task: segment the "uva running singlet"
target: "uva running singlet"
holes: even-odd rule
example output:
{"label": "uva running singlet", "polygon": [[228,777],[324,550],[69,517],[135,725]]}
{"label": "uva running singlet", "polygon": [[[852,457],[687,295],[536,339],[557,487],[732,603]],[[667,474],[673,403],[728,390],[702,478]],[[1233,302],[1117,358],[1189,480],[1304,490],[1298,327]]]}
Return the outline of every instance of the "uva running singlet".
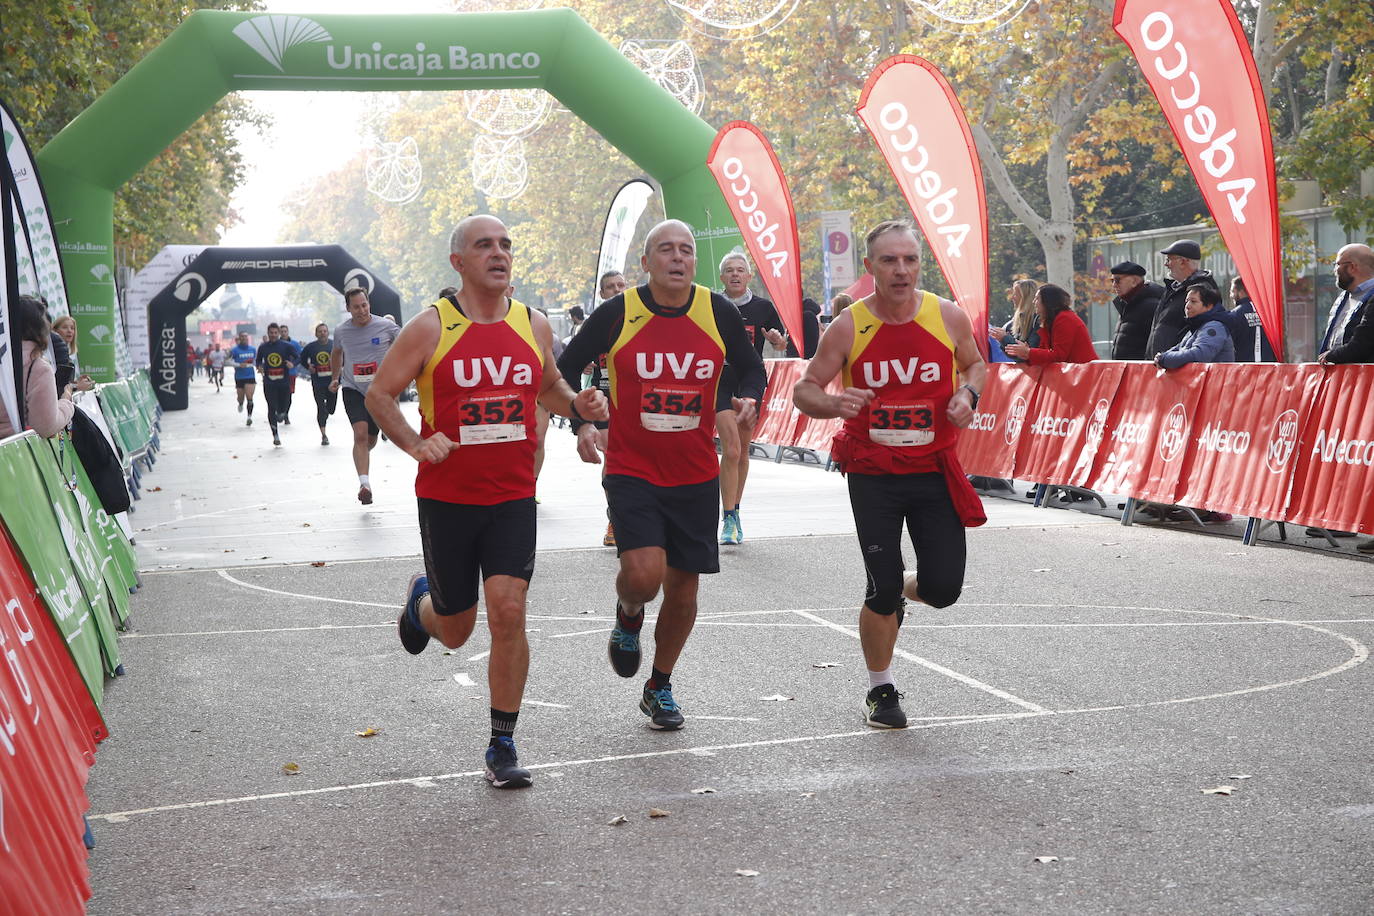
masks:
{"label": "uva running singlet", "polygon": [[492,505],[535,495],[533,463],[536,446],[535,406],[544,371],[543,354],[533,335],[528,307],[509,299],[506,318],[490,324],[476,323],[463,314],[454,301],[445,297],[434,304],[441,322],[441,337],[434,353],[417,379],[423,438],[439,430],[460,447],[441,463],[421,462],[416,479],[416,496],[457,504]]}
{"label": "uva running singlet", "polygon": [[607,474],[627,474],[664,487],[702,483],[719,475],[719,465],[714,446],[716,392],[725,353],[708,288],[694,285],[691,303],[684,315],[674,317],[659,316],[649,310],[635,287],[624,291],[624,323],[608,354],[611,406],[610,445],[607,451]]}
{"label": "uva running singlet", "polygon": [[842,471],[871,474],[902,473],[927,469],[931,455],[956,443],[957,429],[946,419],[946,407],[958,384],[955,345],[944,324],[939,298],[926,292],[912,321],[899,324],[884,324],[860,300],[849,307],[854,326],[854,340],[843,373],[844,386],[874,390],[876,397],[856,416],[846,420],[834,443],[835,457]]}

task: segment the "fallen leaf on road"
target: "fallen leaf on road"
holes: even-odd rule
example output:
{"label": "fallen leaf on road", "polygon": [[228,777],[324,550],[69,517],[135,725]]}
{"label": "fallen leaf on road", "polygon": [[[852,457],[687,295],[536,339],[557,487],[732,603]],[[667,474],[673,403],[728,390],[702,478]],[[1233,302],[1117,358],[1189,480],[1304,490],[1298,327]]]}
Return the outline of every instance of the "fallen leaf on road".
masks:
{"label": "fallen leaf on road", "polygon": [[151,488],[145,488],[145,492],[161,492],[162,488],[159,486]]}
{"label": "fallen leaf on road", "polygon": [[1037,568],[1032,570],[1034,572],[1040,573],[1053,571],[1051,568]]}
{"label": "fallen leaf on road", "polygon": [[287,762],[282,767],[282,772],[286,775],[292,776],[301,774],[301,770],[298,764],[293,762]]}
{"label": "fallen leaf on road", "polygon": [[326,561],[312,561],[310,565],[313,567],[322,567],[326,566]]}
{"label": "fallen leaf on road", "polygon": [[356,736],[367,738],[373,737],[379,734],[379,730],[372,727],[368,727],[363,730],[356,732]]}
{"label": "fallen leaf on road", "polygon": [[790,701],[794,700],[794,697],[778,694],[761,698],[764,701],[777,702]]}
{"label": "fallen leaf on road", "polygon": [[840,663],[826,662],[820,663],[813,663],[811,667],[821,669],[840,667]]}
{"label": "fallen leaf on road", "polygon": [[1223,785],[1209,789],[1200,790],[1202,794],[1213,795],[1231,796],[1236,787],[1227,785]]}
{"label": "fallen leaf on road", "polygon": [[1231,775],[1226,778],[1236,780],[1246,780],[1254,777],[1251,775],[1248,774],[1244,775]]}
{"label": "fallen leaf on road", "polygon": [[624,815],[617,815],[608,822],[608,825],[613,826],[618,826],[626,824],[628,821]]}
{"label": "fallen leaf on road", "polygon": [[736,876],[745,877],[754,877],[759,876],[759,872],[755,870],[745,869],[736,869],[734,873]]}
{"label": "fallen leaf on road", "polygon": [[648,818],[661,818],[670,816],[670,812],[666,810],[651,807],[648,812]]}
{"label": "fallen leaf on road", "polygon": [[813,792],[808,792],[806,793],[801,793],[799,797],[804,798],[813,798],[816,794]]}
{"label": "fallen leaf on road", "polygon": [[302,527],[311,527],[311,523],[305,522],[307,523],[302,523]]}
{"label": "fallen leaf on road", "polygon": [[716,790],[710,787],[699,787],[691,790],[691,794],[697,794],[701,795],[708,794],[715,794]]}
{"label": "fallen leaf on road", "polygon": [[1060,861],[1058,856],[1038,856],[1034,858],[1035,863],[1045,864]]}

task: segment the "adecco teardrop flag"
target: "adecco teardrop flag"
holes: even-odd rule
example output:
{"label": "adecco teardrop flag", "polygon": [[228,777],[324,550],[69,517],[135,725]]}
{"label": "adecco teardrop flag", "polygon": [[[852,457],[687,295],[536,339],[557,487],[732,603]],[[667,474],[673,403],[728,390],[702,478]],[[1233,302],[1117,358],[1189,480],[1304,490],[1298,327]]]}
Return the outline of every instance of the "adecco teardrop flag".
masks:
{"label": "adecco teardrop flag", "polygon": [[874,137],[933,252],[957,302],[970,317],[980,349],[986,349],[988,292],[986,199],[983,178],[972,133],[954,91],[937,68],[923,58],[899,54],[881,63],[867,79],[856,111]]}
{"label": "adecco teardrop flag", "polygon": [[1281,360],[1284,337],[1277,195],[1272,140],[1266,102],[1250,47],[1230,0],[1116,0],[1113,28],[1132,50],[1184,154],[1221,235],[1252,296],[1267,335]]}
{"label": "adecco teardrop flag", "polygon": [[707,157],[707,166],[719,185],[763,281],[791,339],[799,344],[803,339],[801,278],[798,234],[791,196],[777,158],[767,140],[755,125],[744,121],[733,121],[721,128]]}

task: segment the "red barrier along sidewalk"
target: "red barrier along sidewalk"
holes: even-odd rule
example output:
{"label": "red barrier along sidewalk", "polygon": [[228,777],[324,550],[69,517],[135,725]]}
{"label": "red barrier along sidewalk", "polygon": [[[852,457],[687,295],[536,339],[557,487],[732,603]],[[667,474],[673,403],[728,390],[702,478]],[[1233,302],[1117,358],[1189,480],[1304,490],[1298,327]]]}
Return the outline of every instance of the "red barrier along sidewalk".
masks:
{"label": "red barrier along sidewalk", "polygon": [[1300,463],[1298,440],[1318,399],[1323,380],[1323,369],[1316,364],[1209,364],[1202,396],[1192,423],[1192,440],[1175,498],[1178,504],[1265,519],[1283,519],[1296,466]]}
{"label": "red barrier along sidewalk", "polygon": [[1125,363],[1061,364],[1046,365],[1039,377],[1039,384],[1022,427],[1015,458],[1015,476],[1025,480],[1061,485],[1084,486],[1092,471],[1106,430],[1111,407],[1125,371]]}
{"label": "red barrier along sidewalk", "polygon": [[60,633],[39,601],[37,589],[9,539],[0,532],[0,695],[0,910],[23,903],[35,912],[58,914],[84,912],[84,901],[91,896],[82,818],[88,807],[84,786],[94,757],[94,736],[105,737],[103,722]]}
{"label": "red barrier along sidewalk", "polygon": [[1285,520],[1329,529],[1374,533],[1374,418],[1371,398],[1374,394],[1374,365],[1343,365],[1328,369],[1324,386],[1304,427],[1298,447],[1296,472]]}
{"label": "red barrier along sidewalk", "polygon": [[1024,425],[1037,389],[1042,369],[1006,363],[990,365],[986,383],[970,426],[960,431],[957,448],[961,465],[967,474],[1010,479],[1015,471],[1015,461]]}

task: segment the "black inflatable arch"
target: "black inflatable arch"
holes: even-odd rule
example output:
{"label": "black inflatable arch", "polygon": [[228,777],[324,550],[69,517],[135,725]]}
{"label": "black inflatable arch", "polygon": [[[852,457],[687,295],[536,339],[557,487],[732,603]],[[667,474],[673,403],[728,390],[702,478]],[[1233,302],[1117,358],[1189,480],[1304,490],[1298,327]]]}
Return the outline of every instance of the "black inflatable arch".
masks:
{"label": "black inflatable arch", "polygon": [[227,283],[324,281],[340,292],[355,286],[367,290],[372,312],[392,316],[399,324],[401,317],[399,294],[339,246],[296,245],[267,247],[210,247],[201,252],[175,279],[155,295],[149,305],[149,328],[153,383],[163,410],[185,410],[188,405],[188,366],[185,320],[214,290]]}

